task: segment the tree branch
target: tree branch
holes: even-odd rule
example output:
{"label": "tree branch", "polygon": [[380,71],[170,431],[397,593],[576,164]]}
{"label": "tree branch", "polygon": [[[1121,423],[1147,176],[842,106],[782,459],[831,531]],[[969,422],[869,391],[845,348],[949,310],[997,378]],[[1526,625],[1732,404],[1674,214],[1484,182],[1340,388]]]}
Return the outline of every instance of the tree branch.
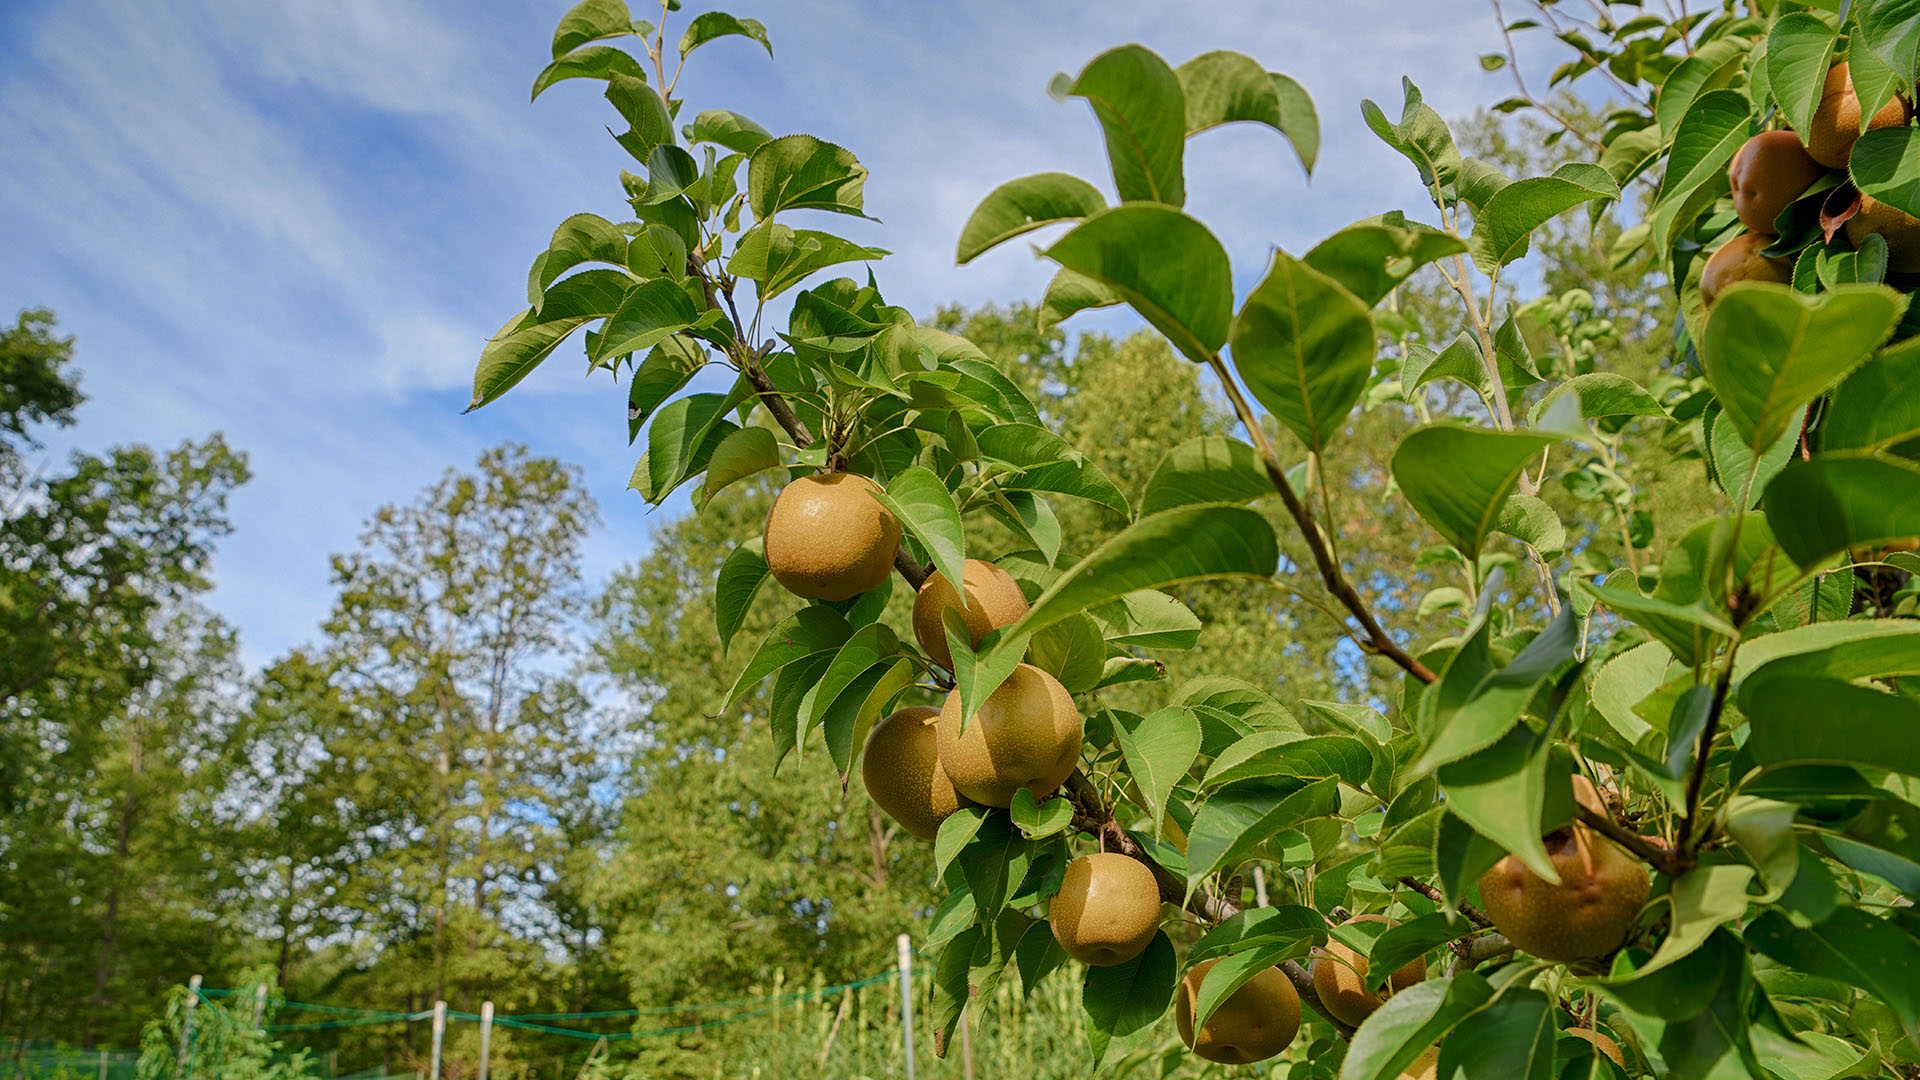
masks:
{"label": "tree branch", "polygon": [[1699,815],[1701,798],[1712,746],[1717,736],[1732,678],[1733,654],[1731,648],[1716,683],[1708,717],[1697,744],[1696,758],[1688,783],[1685,807],[1686,813],[1679,826],[1676,847],[1683,857],[1691,857],[1697,843],[1704,835],[1696,835],[1696,823]]}
{"label": "tree branch", "polygon": [[1310,509],[1303,504],[1287,480],[1283,469],[1255,414],[1228,369],[1216,353],[1209,361],[1227,394],[1239,419],[1255,443],[1270,481],[1280,495],[1300,534],[1309,547],[1325,587],[1353,616],[1365,632],[1363,647],[1385,657],[1422,682],[1430,684],[1436,681],[1434,673],[1395,643],[1381,626],[1332,556],[1325,537],[1313,519]]}
{"label": "tree branch", "polygon": [[[1403,876],[1398,879],[1399,883],[1419,893],[1435,903],[1446,905],[1446,899],[1443,893],[1437,888],[1410,876]],[[1469,903],[1462,901],[1457,906],[1457,910],[1465,917],[1479,927],[1488,928],[1493,927],[1493,921],[1486,913]]]}
{"label": "tree branch", "polygon": [[1585,807],[1576,807],[1575,819],[1617,844],[1670,877],[1677,877],[1691,865],[1691,858],[1655,845],[1604,815],[1597,814]]}

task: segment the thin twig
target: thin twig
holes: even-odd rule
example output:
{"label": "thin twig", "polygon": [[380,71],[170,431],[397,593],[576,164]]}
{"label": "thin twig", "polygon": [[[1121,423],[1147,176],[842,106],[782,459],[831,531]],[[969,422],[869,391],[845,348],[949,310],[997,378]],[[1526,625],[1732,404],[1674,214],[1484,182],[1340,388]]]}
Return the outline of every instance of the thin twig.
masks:
{"label": "thin twig", "polygon": [[1601,834],[1670,877],[1676,877],[1685,871],[1685,858],[1652,843],[1622,826],[1605,815],[1597,814],[1582,805],[1575,810],[1575,820]]}
{"label": "thin twig", "polygon": [[1270,481],[1280,495],[1301,536],[1309,547],[1325,587],[1351,613],[1365,631],[1364,647],[1388,659],[1424,683],[1433,683],[1437,678],[1431,670],[1395,643],[1379,623],[1330,553],[1325,539],[1308,508],[1301,501],[1286,478],[1285,472],[1255,413],[1222,360],[1216,353],[1208,362],[1220,380],[1238,417],[1255,443]]}
{"label": "thin twig", "polygon": [[[1421,894],[1431,901],[1444,905],[1446,901],[1444,894],[1436,887],[1408,875],[1398,878],[1399,883]],[[1480,928],[1492,928],[1493,920],[1484,911],[1463,900],[1457,906],[1457,911]]]}
{"label": "thin twig", "polygon": [[1699,737],[1694,765],[1688,783],[1685,806],[1686,814],[1679,827],[1676,848],[1690,856],[1695,849],[1695,844],[1705,836],[1704,830],[1696,830],[1702,793],[1712,746],[1717,736],[1732,677],[1732,651],[1731,649],[1716,683],[1707,721]]}

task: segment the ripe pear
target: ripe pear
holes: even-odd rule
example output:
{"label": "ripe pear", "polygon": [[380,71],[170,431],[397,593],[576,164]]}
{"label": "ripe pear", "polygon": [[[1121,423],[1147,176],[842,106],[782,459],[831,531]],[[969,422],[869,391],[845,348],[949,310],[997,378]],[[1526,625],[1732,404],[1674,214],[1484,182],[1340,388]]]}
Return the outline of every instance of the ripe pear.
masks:
{"label": "ripe pear", "polygon": [[1760,133],[1750,138],[1733,157],[1728,172],[1734,205],[1739,218],[1752,232],[1770,236],[1776,234],[1775,220],[1779,213],[1806,191],[1825,171],[1804,149],[1798,136],[1790,131],[1779,130]]}
{"label": "ripe pear", "polygon": [[[1316,992],[1322,1003],[1337,1019],[1357,1027],[1383,1004],[1383,998],[1366,988],[1369,965],[1368,959],[1338,940],[1330,940],[1324,951],[1318,950],[1310,965]],[[1424,980],[1426,976],[1425,958],[1416,958],[1395,972],[1384,989],[1390,995]],[[1383,915],[1369,914],[1353,917],[1346,925],[1362,922],[1388,922]]]}
{"label": "ripe pear", "polygon": [[1176,1004],[1176,1023],[1183,1042],[1197,1055],[1209,1061],[1228,1064],[1245,1064],[1271,1058],[1287,1048],[1297,1033],[1301,1022],[1301,1003],[1297,992],[1287,976],[1277,967],[1267,968],[1242,985],[1214,1011],[1197,1034],[1193,1022],[1202,980],[1218,960],[1208,960],[1194,966],[1182,981]]}
{"label": "ripe pear", "polygon": [[882,489],[870,479],[850,473],[831,473],[795,479],[778,495],[768,513],[764,533],[764,554],[772,575],[785,589],[802,598],[834,601],[845,600],[879,586],[891,570],[901,535],[901,525],[893,513],[871,496]]}
{"label": "ripe pear", "polygon": [[[1831,169],[1847,169],[1851,151],[1861,132],[1861,105],[1850,78],[1850,67],[1845,61],[1829,68],[1822,90],[1822,99],[1811,119],[1806,140],[1809,155],[1819,164]],[[1897,126],[1907,122],[1906,105],[1896,96],[1875,113],[1868,125],[1869,129]]]}
{"label": "ripe pear", "polygon": [[1397,1076],[1396,1080],[1436,1080],[1438,1070],[1439,1050],[1436,1045],[1424,1051]]}
{"label": "ripe pear", "polygon": [[1083,739],[1083,721],[1066,689],[1046,671],[1024,662],[980,706],[962,734],[962,701],[958,689],[948,695],[936,727],[938,760],[958,792],[979,805],[1009,807],[1015,791],[1025,786],[1039,799],[1049,795],[1065,781],[1077,763]]}
{"label": "ripe pear", "polygon": [[1893,206],[1862,194],[1858,212],[1847,220],[1844,227],[1848,239],[1857,249],[1868,234],[1881,234],[1886,241],[1889,254],[1888,269],[1895,272],[1910,273],[1920,269],[1920,221]]}
{"label": "ripe pear", "polygon": [[1624,944],[1651,889],[1646,867],[1612,842],[1576,823],[1547,837],[1548,854],[1562,883],[1552,886],[1510,854],[1479,878],[1484,905],[1496,928],[1519,949],[1545,960],[1568,962],[1604,957]]}
{"label": "ripe pear", "polygon": [[1707,261],[1701,275],[1700,287],[1704,302],[1710,305],[1725,288],[1739,281],[1765,281],[1785,284],[1791,281],[1791,266],[1786,260],[1762,255],[1762,250],[1773,241],[1773,237],[1756,233],[1744,233],[1726,242]]}
{"label": "ripe pear", "polygon": [[1017,581],[1001,567],[983,560],[967,559],[963,567],[965,603],[948,580],[938,570],[928,576],[916,594],[913,612],[914,633],[924,652],[942,666],[951,669],[952,661],[942,617],[943,611],[952,607],[960,612],[969,632],[971,644],[977,645],[990,630],[1013,623],[1027,612],[1028,605]]}
{"label": "ripe pear", "polygon": [[1160,923],[1161,896],[1153,874],[1143,863],[1119,853],[1105,852],[1085,855],[1067,865],[1059,891],[1050,902],[1048,917],[1054,937],[1068,955],[1090,966],[1114,966],[1137,957],[1152,942]]}
{"label": "ripe pear", "polygon": [[863,779],[871,799],[885,813],[917,838],[930,841],[936,838],[941,821],[967,803],[957,792],[940,765],[936,748],[939,710],[926,706],[912,706],[895,711],[874,724],[866,740],[861,763]]}
{"label": "ripe pear", "polygon": [[1608,1036],[1594,1029],[1582,1028],[1567,1029],[1566,1034],[1591,1042],[1598,1052],[1609,1058],[1617,1065],[1624,1069],[1625,1065],[1623,1053],[1618,1044]]}

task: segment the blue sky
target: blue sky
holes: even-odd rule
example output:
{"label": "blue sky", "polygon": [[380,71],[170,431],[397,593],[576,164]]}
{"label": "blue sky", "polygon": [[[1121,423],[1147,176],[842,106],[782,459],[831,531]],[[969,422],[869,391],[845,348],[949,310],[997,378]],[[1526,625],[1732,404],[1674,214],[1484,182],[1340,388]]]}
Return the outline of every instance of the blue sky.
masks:
{"label": "blue sky", "polygon": [[[582,465],[607,523],[588,545],[595,579],[644,553],[662,516],[686,512],[684,500],[653,514],[624,486],[637,453],[626,447],[623,392],[603,375],[590,383],[571,344],[500,403],[463,417],[475,357],[487,336],[524,303],[526,266],[564,216],[584,210],[622,219],[617,170],[634,165],[603,130],[614,116],[591,81],[564,82],[530,106],[526,96],[565,3],[419,0],[0,0],[0,316],[34,304],[52,307],[77,341],[88,405],[48,452],[136,441],[168,445],[217,430],[250,454],[256,477],[233,503],[236,532],[221,545],[212,606],[239,627],[253,664],[313,638],[330,602],[327,555],[350,549],[367,515],[507,439]],[[1318,171],[1308,184],[1287,145],[1269,130],[1243,125],[1200,137],[1188,147],[1189,208],[1226,240],[1243,291],[1257,278],[1272,244],[1296,251],[1357,217],[1424,204],[1412,172],[1360,123],[1359,101],[1371,96],[1397,117],[1402,74],[1411,75],[1443,116],[1459,117],[1511,93],[1508,73],[1482,73],[1474,56],[1498,47],[1497,27],[1484,0],[1221,0],[1207,3],[848,0],[742,0],[726,9],[766,22],[777,59],[736,38],[697,52],[680,87],[691,108],[731,107],[778,134],[804,130],[850,147],[873,172],[865,191],[876,225],[838,219],[849,237],[896,251],[875,268],[889,301],[916,309],[1037,297],[1051,272],[1020,242],[956,268],[952,246],[972,206],[1000,181],[1052,168],[1104,179],[1100,137],[1084,103],[1050,100],[1045,84],[1112,45],[1138,40],[1177,63],[1208,49],[1235,48],[1301,81],[1317,101],[1324,135]],[[1110,312],[1086,326],[1128,328]]]}

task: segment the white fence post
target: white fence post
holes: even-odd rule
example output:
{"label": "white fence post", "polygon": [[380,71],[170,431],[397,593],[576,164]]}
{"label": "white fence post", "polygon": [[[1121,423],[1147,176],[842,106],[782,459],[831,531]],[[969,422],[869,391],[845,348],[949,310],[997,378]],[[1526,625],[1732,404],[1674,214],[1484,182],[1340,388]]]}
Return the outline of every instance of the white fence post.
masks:
{"label": "white fence post", "polygon": [[902,933],[897,936],[897,954],[902,1011],[903,1039],[905,1058],[905,1080],[914,1080],[915,1066],[913,1043],[913,1023],[911,973],[912,950],[909,935]]}
{"label": "white fence post", "polygon": [[494,1004],[490,1000],[483,1002],[480,1014],[479,1061],[477,1080],[488,1080],[490,1067],[490,1039],[494,1013]]}
{"label": "white fence post", "polygon": [[202,984],[202,975],[196,974],[189,979],[189,995],[186,1007],[179,1053],[177,1061],[176,1076],[189,1075],[189,1055],[196,1010],[200,996],[200,988]]}
{"label": "white fence post", "polygon": [[429,1080],[442,1080],[442,1055],[446,1021],[447,1006],[445,1001],[436,1001],[433,1012],[432,1031],[431,1062]]}

